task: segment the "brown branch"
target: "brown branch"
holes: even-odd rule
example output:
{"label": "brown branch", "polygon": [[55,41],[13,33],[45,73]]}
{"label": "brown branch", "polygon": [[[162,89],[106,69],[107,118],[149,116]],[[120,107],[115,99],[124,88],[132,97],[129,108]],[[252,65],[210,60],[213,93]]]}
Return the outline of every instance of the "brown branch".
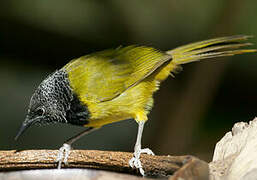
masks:
{"label": "brown branch", "polygon": [[[198,179],[202,176],[204,177],[208,177],[208,164],[194,157],[190,156],[154,156],[142,154],[141,158],[142,162],[145,172],[148,176],[157,177],[167,177],[174,174],[173,178],[180,177],[187,177],[188,175],[193,176],[197,175]],[[138,170],[130,168],[128,162],[131,157],[132,157],[132,153],[122,152],[98,151],[94,150],[72,150],[69,157],[68,161],[68,165],[63,165],[63,168],[88,168],[99,169],[132,174],[139,174]],[[58,151],[56,150],[31,150],[17,151],[13,150],[11,151],[0,151],[0,171],[9,171],[29,169],[42,169],[57,168],[57,164],[55,161]]]}

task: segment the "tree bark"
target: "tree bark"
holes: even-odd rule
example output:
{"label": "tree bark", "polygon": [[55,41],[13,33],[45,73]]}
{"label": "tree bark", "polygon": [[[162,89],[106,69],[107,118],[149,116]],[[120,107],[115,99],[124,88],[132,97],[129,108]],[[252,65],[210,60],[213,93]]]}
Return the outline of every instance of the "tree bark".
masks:
{"label": "tree bark", "polygon": [[216,145],[213,158],[213,162],[209,163],[210,167],[210,179],[213,180],[251,180],[256,179],[257,175],[257,118],[253,119],[255,120],[248,122],[250,123],[242,122],[236,123],[230,132],[226,133],[225,135]]}
{"label": "tree bark", "polygon": [[[189,176],[193,179],[204,179],[208,178],[209,171],[207,163],[196,158],[192,156],[154,156],[142,154],[141,159],[146,175],[150,177],[167,177],[171,176],[170,179],[174,180],[180,178],[184,178]],[[130,168],[128,162],[131,157],[132,158],[133,153],[121,152],[100,151],[94,150],[72,150],[69,157],[68,162],[68,166],[63,164],[62,168],[89,168],[105,170],[139,175],[138,169]],[[34,169],[42,169],[57,168],[57,164],[55,161],[58,151],[56,150],[28,150],[20,151],[12,150],[10,151],[0,151],[0,171],[12,171]]]}

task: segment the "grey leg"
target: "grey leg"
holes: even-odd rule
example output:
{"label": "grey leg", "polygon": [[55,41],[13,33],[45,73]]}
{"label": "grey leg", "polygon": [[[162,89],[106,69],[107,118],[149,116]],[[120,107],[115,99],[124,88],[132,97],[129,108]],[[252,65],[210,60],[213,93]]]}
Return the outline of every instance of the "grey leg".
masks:
{"label": "grey leg", "polygon": [[139,169],[140,173],[144,176],[144,171],[140,160],[140,156],[142,153],[151,154],[149,155],[154,155],[154,154],[149,148],[141,149],[141,142],[143,130],[145,121],[139,121],[138,124],[138,131],[136,143],[134,149],[134,157],[131,159],[130,159],[129,163],[132,168],[134,168],[134,167]]}
{"label": "grey leg", "polygon": [[67,164],[67,162],[70,152],[71,148],[71,144],[72,144],[83,136],[98,129],[99,128],[93,128],[91,127],[74,136],[65,142],[61,148],[59,150],[56,161],[58,162],[58,169],[61,169],[61,166],[62,162],[66,164]]}

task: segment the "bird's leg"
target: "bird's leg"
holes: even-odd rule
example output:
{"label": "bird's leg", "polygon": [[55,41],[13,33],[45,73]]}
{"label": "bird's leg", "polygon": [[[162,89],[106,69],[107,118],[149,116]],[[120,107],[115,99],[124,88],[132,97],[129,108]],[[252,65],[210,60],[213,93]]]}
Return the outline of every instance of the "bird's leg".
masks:
{"label": "bird's leg", "polygon": [[154,155],[154,154],[149,148],[141,149],[141,141],[144,125],[145,121],[139,121],[138,124],[138,131],[136,143],[134,149],[134,157],[130,159],[129,164],[133,169],[134,167],[139,169],[140,173],[144,176],[145,175],[144,172],[140,159],[140,157],[141,153],[145,153],[147,154]]}
{"label": "bird's leg", "polygon": [[62,162],[66,164],[67,164],[68,157],[70,153],[71,148],[71,144],[78,140],[79,139],[83,136],[97,129],[98,128],[93,128],[91,127],[87,129],[78,134],[67,140],[59,150],[57,157],[56,162],[58,162],[58,169],[61,169],[61,166]]}

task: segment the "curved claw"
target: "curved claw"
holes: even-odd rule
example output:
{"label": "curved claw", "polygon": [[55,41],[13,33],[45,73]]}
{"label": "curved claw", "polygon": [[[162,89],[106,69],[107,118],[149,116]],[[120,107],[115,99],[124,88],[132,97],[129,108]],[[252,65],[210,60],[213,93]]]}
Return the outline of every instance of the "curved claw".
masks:
{"label": "curved claw", "polygon": [[149,148],[144,148],[146,149],[140,149],[134,152],[134,157],[131,158],[129,162],[130,167],[139,169],[139,170],[141,174],[141,175],[145,176],[145,175],[142,164],[140,160],[140,156],[143,152],[144,153],[151,155],[155,155],[154,154]]}
{"label": "curved claw", "polygon": [[59,150],[56,160],[57,163],[58,161],[58,169],[61,169],[61,166],[62,162],[67,165],[68,163],[68,158],[70,153],[71,147],[70,145],[65,143]]}
{"label": "curved claw", "polygon": [[134,157],[130,159],[129,163],[130,167],[139,169],[139,170],[142,176],[143,175],[144,177],[144,172],[140,159],[138,159]]}
{"label": "curved claw", "polygon": [[152,150],[148,149],[150,148],[144,148],[146,149],[141,149],[141,153],[144,153],[150,155],[155,155]]}

